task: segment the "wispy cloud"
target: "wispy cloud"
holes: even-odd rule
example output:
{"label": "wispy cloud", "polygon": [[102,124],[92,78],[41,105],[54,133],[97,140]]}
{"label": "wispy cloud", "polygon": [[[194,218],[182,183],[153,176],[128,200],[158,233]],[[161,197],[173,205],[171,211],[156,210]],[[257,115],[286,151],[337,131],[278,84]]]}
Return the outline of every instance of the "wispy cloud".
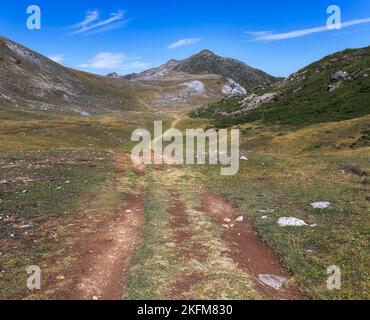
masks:
{"label": "wispy cloud", "polygon": [[171,49],[175,49],[180,47],[189,46],[197,43],[200,42],[201,39],[197,38],[184,38],[186,39],[181,39],[167,46],[169,47],[166,48]]}
{"label": "wispy cloud", "polygon": [[258,38],[270,35],[274,34],[273,33],[272,31],[246,31],[243,33],[254,38]]}
{"label": "wispy cloud", "polygon": [[115,69],[120,68],[123,64],[125,60],[125,55],[121,53],[102,52],[97,54],[91,59],[86,63],[79,66],[79,67],[83,68],[104,69]]}
{"label": "wispy cloud", "polygon": [[101,20],[100,13],[96,10],[93,11],[88,11],[86,12],[84,20],[74,25],[70,26],[70,30],[71,29],[75,30],[69,35],[83,34],[81,33],[90,34],[94,34],[108,31],[120,28],[127,24],[129,20],[125,20],[125,12],[122,10],[118,10],[117,12],[111,13],[109,18]]}
{"label": "wispy cloud", "polygon": [[60,54],[55,54],[57,55],[51,55],[47,57],[57,63],[61,63],[61,62],[65,61],[65,59],[64,55]]}
{"label": "wispy cloud", "polygon": [[128,57],[123,53],[101,52],[96,54],[93,58],[88,61],[87,63],[77,66],[84,69],[102,69],[116,71],[137,70],[143,70],[151,67],[152,64],[141,61],[141,57],[131,57],[133,58]]}
{"label": "wispy cloud", "polygon": [[138,61],[134,61],[122,65],[120,69],[125,70],[144,70],[149,68],[153,66],[151,65],[153,64],[144,62]]}
{"label": "wispy cloud", "polygon": [[[268,31],[248,31],[244,33],[250,37],[254,40],[261,41],[274,41],[302,37],[307,36],[312,34],[324,32],[332,30],[325,26],[316,27],[312,28],[296,30],[284,33],[276,33]],[[357,25],[370,23],[370,18],[363,19],[359,19],[347,21],[342,23],[341,25],[341,29]]]}

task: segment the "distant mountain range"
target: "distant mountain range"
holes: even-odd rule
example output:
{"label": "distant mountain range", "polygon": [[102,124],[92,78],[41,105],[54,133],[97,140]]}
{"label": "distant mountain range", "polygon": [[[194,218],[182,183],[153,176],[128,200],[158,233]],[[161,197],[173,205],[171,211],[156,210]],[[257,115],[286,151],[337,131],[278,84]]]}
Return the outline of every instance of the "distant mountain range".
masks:
{"label": "distant mountain range", "polygon": [[226,96],[231,96],[246,93],[246,89],[275,82],[277,79],[259,70],[254,69],[241,62],[233,59],[219,57],[207,49],[182,61],[172,60],[162,66],[139,73],[121,77],[115,71],[105,76],[100,76],[64,67],[40,54],[4,37],[0,37],[0,104],[12,109],[30,109],[38,111],[78,113],[85,116],[92,114],[99,114],[115,112],[124,112],[132,110],[144,110],[147,106],[162,107],[191,107],[218,100]]}

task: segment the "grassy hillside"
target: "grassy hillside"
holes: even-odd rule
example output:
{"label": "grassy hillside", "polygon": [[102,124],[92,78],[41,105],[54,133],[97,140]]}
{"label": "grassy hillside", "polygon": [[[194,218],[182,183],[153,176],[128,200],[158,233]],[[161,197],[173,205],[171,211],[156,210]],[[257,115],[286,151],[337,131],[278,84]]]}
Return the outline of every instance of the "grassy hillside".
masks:
{"label": "grassy hillside", "polygon": [[[273,125],[277,124],[292,127],[300,128],[311,124],[344,120],[363,116],[370,113],[370,47],[361,49],[346,50],[327,57],[310,65],[294,74],[282,82],[251,91],[248,95],[255,94],[260,97],[267,93],[274,93],[277,97],[273,102],[260,105],[255,108],[243,109],[243,101],[244,97],[224,100],[199,108],[190,114],[194,117],[214,118],[217,125],[223,126],[247,123],[259,120],[266,124]],[[338,72],[342,72],[344,76],[338,79],[333,79]]]}
{"label": "grassy hillside", "polygon": [[52,112],[65,112],[84,115],[143,109],[143,105],[137,100],[134,85],[125,79],[104,77],[66,68],[35,52],[8,39],[0,37],[0,105],[5,105],[14,110],[31,109]]}

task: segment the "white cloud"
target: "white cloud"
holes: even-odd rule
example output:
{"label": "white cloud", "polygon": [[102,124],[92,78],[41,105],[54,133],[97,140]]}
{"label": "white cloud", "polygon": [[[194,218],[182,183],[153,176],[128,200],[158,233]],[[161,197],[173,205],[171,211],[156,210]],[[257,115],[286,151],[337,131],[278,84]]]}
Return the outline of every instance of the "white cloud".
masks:
{"label": "white cloud", "polygon": [[126,24],[127,24],[128,20],[124,20],[125,12],[121,10],[110,14],[110,17],[104,20],[100,20],[100,12],[96,11],[87,11],[85,15],[85,19],[82,21],[70,27],[70,28],[75,30],[69,35],[74,35],[83,33],[90,34],[94,34],[120,28]]}
{"label": "white cloud", "polygon": [[52,55],[48,56],[49,59],[57,63],[61,63],[61,62],[65,61],[65,59],[64,55],[60,54],[55,54],[57,55]]}
{"label": "white cloud", "polygon": [[[302,37],[313,34],[332,30],[325,26],[321,26],[319,27],[310,28],[306,29],[296,30],[284,33],[280,33],[276,34],[272,32],[261,31],[253,32],[244,32],[249,36],[251,36],[254,40],[263,41],[272,41],[288,39]],[[341,23],[341,28],[344,28],[356,25],[370,23],[370,17],[365,19],[360,19],[352,20],[345,22]]]}
{"label": "white cloud", "polygon": [[179,47],[187,46],[195,44],[199,42],[200,42],[201,39],[197,38],[186,38],[177,41],[169,45],[168,46],[167,48],[171,49],[175,49]]}
{"label": "white cloud", "polygon": [[125,60],[125,55],[121,53],[102,52],[97,54],[85,64],[80,65],[79,67],[83,68],[104,69],[115,69],[120,68]]}
{"label": "white cloud", "polygon": [[123,53],[99,52],[91,59],[87,63],[77,66],[84,69],[102,69],[114,71],[141,71],[149,68],[152,64],[141,61],[141,57],[128,57]]}
{"label": "white cloud", "polygon": [[271,31],[248,31],[244,32],[247,35],[255,38],[271,35],[274,33]]}
{"label": "white cloud", "polygon": [[150,63],[149,63],[138,61],[134,61],[129,63],[121,65],[121,69],[126,70],[144,70],[149,68],[153,65]]}
{"label": "white cloud", "polygon": [[76,29],[83,28],[81,29],[85,28],[91,23],[99,19],[99,12],[95,10],[96,11],[87,11],[85,15],[85,19],[82,21],[70,27]]}

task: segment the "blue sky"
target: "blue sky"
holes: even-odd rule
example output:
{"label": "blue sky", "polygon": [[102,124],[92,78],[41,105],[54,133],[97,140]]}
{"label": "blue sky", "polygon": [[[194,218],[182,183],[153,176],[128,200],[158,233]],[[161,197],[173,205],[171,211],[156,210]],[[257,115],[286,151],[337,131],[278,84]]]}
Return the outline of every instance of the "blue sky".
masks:
{"label": "blue sky", "polygon": [[[231,1],[211,0],[186,1],[164,0],[127,0],[123,1],[73,0],[58,1],[46,0],[3,0],[0,12],[0,34],[20,43],[56,60],[66,66],[101,74],[113,71],[123,74],[140,71],[159,65],[172,58],[182,59],[203,49],[209,49],[220,55],[236,58],[254,67],[262,69],[276,76],[287,76],[308,64],[328,54],[347,48],[361,47],[370,45],[370,1],[366,0],[289,0],[269,1],[235,0]],[[318,27],[324,27],[329,16],[326,11],[329,5],[337,5],[341,8],[344,27],[340,30],[328,30]],[[26,7],[34,4],[41,7],[42,30],[28,30],[26,24]]]}

